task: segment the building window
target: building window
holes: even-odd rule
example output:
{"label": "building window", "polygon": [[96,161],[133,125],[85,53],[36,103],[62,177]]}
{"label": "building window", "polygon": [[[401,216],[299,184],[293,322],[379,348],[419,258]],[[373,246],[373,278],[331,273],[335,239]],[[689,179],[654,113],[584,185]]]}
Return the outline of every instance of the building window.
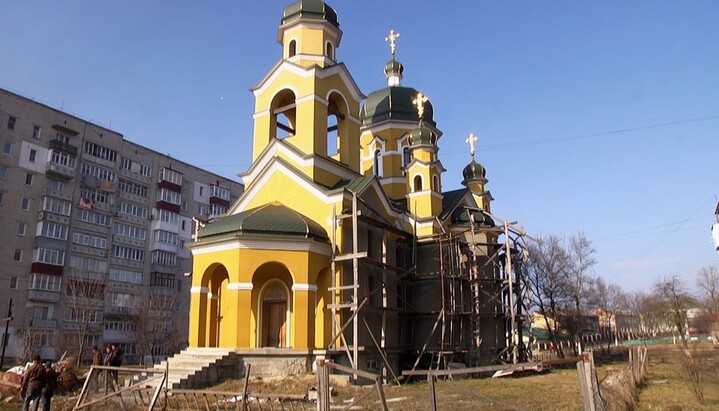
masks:
{"label": "building window", "polygon": [[114,245],[112,251],[113,249],[113,256],[117,258],[135,261],[144,261],[144,257],[145,253],[144,250],[134,248],[130,247],[120,246]]}
{"label": "building window", "polygon": [[183,177],[182,173],[177,172],[169,168],[163,168],[160,170],[159,179],[162,181],[167,181],[174,184],[182,185],[182,177]]}
{"label": "building window", "polygon": [[17,262],[21,262],[22,260],[22,250],[20,249],[15,249],[14,254],[14,261]]}
{"label": "building window", "polygon": [[117,151],[113,150],[91,142],[85,141],[83,149],[85,154],[104,160],[107,160],[113,162],[117,161]]}
{"label": "building window", "polygon": [[296,55],[297,51],[297,41],[294,39],[290,41],[288,48],[288,57],[293,57]]}
{"label": "building window", "polygon": [[422,191],[422,178],[420,175],[416,175],[413,180],[414,184],[414,190],[415,192]]}
{"label": "building window", "polygon": [[327,41],[326,48],[326,57],[327,57],[332,60],[334,60],[334,49],[332,43],[328,42]]}
{"label": "building window", "polygon": [[25,197],[22,197],[21,200],[21,209],[24,210],[29,210],[30,199]]}
{"label": "building window", "polygon": [[434,177],[433,175],[433,187],[432,187],[435,192],[441,192],[439,182],[439,178],[436,174]]}
{"label": "building window", "polygon": [[32,136],[33,138],[39,140],[41,136],[42,127],[35,125],[33,127],[33,131]]}
{"label": "building window", "polygon": [[137,272],[124,269],[116,268],[110,268],[108,278],[112,281],[123,282],[135,284],[140,285],[142,284],[142,272]]}
{"label": "building window", "polygon": [[156,272],[151,273],[151,286],[157,286],[171,288],[175,286],[175,274],[171,274]]}
{"label": "building window", "polygon": [[381,152],[378,148],[374,153],[374,157],[373,172],[376,177],[381,177],[381,162],[382,158],[381,156]]}
{"label": "building window", "polygon": [[187,201],[182,201],[182,209],[183,211],[187,211],[188,209],[188,205]]}
{"label": "building window", "polygon": [[25,236],[26,234],[27,225],[28,224],[20,222],[22,223],[18,223],[18,228],[17,235],[20,236]]}
{"label": "building window", "polygon": [[1,165],[0,166],[0,180],[7,180],[8,173],[8,169],[7,166]]}
{"label": "building window", "polygon": [[29,186],[33,185],[32,184],[33,179],[33,175],[29,173],[26,174],[25,184]]}
{"label": "building window", "polygon": [[14,290],[18,289],[18,277],[13,276],[13,277],[10,278],[10,289]]}
{"label": "building window", "polygon": [[[61,288],[61,277],[52,275],[44,274],[33,273],[30,279],[29,289],[47,291],[60,292]],[[47,318],[47,313],[45,313],[43,318]]]}
{"label": "building window", "polygon": [[61,133],[57,133],[56,136],[56,140],[60,142],[65,144],[69,144],[70,140],[69,136],[65,135]]}
{"label": "building window", "polygon": [[10,116],[8,119],[7,128],[13,130],[15,129],[16,119],[16,117]]}
{"label": "building window", "polygon": [[31,149],[29,155],[29,162],[35,162],[37,151],[35,149]]}
{"label": "building window", "polygon": [[52,249],[38,248],[36,251],[35,262],[37,262],[55,265],[61,266],[64,265],[65,252],[61,250]]}
{"label": "building window", "polygon": [[0,205],[4,204],[3,203],[4,197],[4,192],[0,191]]}
{"label": "building window", "polygon": [[403,162],[403,166],[407,166],[411,161],[411,153],[409,147],[404,147],[403,150],[403,158],[402,156]]}
{"label": "building window", "polygon": [[182,189],[185,193],[189,192],[189,185],[190,187],[189,181],[185,180],[183,180],[182,185]]}
{"label": "building window", "polygon": [[3,154],[7,155],[11,155],[12,151],[12,143],[8,141],[7,140],[4,144],[3,150]]}

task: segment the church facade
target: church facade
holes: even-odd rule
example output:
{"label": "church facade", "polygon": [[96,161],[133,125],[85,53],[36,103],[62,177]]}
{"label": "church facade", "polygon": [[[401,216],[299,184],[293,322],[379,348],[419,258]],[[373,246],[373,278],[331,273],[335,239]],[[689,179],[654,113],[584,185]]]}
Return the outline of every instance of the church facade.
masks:
{"label": "church facade", "polygon": [[252,90],[255,98],[252,164],[242,175],[246,190],[225,215],[201,225],[189,247],[193,256],[189,342],[191,347],[230,347],[242,352],[277,353],[309,359],[331,358],[362,370],[394,370],[441,365],[450,361],[483,364],[499,361],[516,339],[517,318],[508,319],[512,298],[519,294],[508,287],[503,268],[495,262],[502,259],[501,228],[494,226],[484,168],[474,160],[474,135],[469,137],[472,159],[462,174],[464,189],[442,191],[443,172],[437,144],[442,135],[434,119],[432,104],[418,90],[402,85],[403,66],[394,57],[396,33],[388,35],[393,57],[385,67],[388,86],[364,96],[337,54],[342,38],[336,11],[320,0],[302,0],[285,7],[278,33],[283,56]]}

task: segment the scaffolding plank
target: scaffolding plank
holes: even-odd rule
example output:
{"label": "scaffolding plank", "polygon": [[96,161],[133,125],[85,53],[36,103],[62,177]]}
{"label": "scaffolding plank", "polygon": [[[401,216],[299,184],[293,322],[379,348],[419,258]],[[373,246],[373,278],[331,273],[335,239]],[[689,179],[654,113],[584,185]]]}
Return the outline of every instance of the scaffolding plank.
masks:
{"label": "scaffolding plank", "polygon": [[367,257],[367,252],[357,252],[359,253],[354,253],[337,256],[333,257],[335,262],[349,260],[357,258],[363,258]]}

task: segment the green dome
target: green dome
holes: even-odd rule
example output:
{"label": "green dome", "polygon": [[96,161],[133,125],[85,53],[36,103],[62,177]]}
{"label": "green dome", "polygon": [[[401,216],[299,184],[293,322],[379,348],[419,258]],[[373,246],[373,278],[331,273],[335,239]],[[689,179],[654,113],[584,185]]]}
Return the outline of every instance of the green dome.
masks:
{"label": "green dome", "polygon": [[394,59],[392,59],[385,65],[384,69],[385,75],[389,76],[391,74],[397,74],[402,75],[404,70],[404,66],[398,61]]}
{"label": "green dome", "polygon": [[481,180],[486,181],[486,171],[484,167],[473,159],[470,164],[465,167],[462,172],[464,179],[463,183],[472,181]]}
{"label": "green dome", "polygon": [[[417,108],[412,103],[418,92],[416,89],[410,87],[392,86],[375,91],[370,94],[365,101],[360,114],[363,126],[373,125],[385,121],[396,120],[418,122],[418,117]],[[433,108],[431,102],[427,101],[424,106],[424,111],[422,121],[436,128],[436,124],[433,118]]]}
{"label": "green dome", "polygon": [[[469,216],[467,210],[459,206],[452,214],[451,219],[452,224],[457,225],[469,225]],[[471,211],[471,216],[474,224],[484,226],[495,227],[495,222],[490,217],[479,211]]]}
{"label": "green dome", "polygon": [[236,214],[217,218],[199,230],[198,235],[199,240],[217,237],[262,237],[305,238],[326,243],[330,240],[325,229],[310,218],[287,207],[280,203],[274,202]]}
{"label": "green dome", "polygon": [[321,0],[301,0],[288,5],[283,12],[282,24],[301,19],[324,20],[339,28],[339,25],[336,11]]}
{"label": "green dome", "polygon": [[427,145],[436,145],[437,137],[433,131],[426,127],[420,126],[412,131],[410,134],[410,146]]}

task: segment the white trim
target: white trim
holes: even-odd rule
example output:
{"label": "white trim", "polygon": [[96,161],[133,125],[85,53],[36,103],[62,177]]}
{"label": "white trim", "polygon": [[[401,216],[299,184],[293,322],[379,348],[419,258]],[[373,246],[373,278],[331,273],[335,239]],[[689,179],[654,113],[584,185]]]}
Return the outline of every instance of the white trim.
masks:
{"label": "white trim", "polygon": [[[443,198],[443,195],[431,189],[431,187],[428,189],[424,189],[420,191],[407,193],[406,196],[408,200],[414,197],[418,197],[427,194],[428,192],[432,195],[431,196],[439,198]],[[423,186],[424,188],[424,183]]]}
{"label": "white trim", "polygon": [[253,163],[245,174],[240,174],[246,186],[250,185],[260,174],[264,172],[265,167],[272,162],[278,153],[282,153],[293,162],[299,164],[300,167],[309,167],[316,166],[323,170],[343,178],[352,179],[360,176],[352,171],[338,165],[333,162],[322,157],[314,156],[301,156],[293,150],[288,147],[282,140],[274,139],[266,149],[267,151]]}
{"label": "white trim", "polygon": [[292,290],[295,291],[306,291],[315,292],[319,289],[318,288],[317,286],[313,284],[303,283],[292,284]]}
{"label": "white trim", "polygon": [[193,294],[205,294],[209,292],[209,291],[208,287],[196,286],[194,286],[190,288],[190,293]]}
{"label": "white trim", "polygon": [[387,130],[394,129],[401,129],[406,130],[406,133],[410,133],[411,131],[417,128],[417,121],[389,120],[391,121],[384,122],[379,125],[375,126],[365,126],[361,127],[361,134],[369,133],[373,134]]}
{"label": "white trim", "polygon": [[328,106],[329,102],[325,99],[318,95],[313,93],[302,97],[296,98],[295,103],[300,104],[304,103],[308,101],[316,101],[326,106]]}
{"label": "white trim", "polygon": [[302,251],[311,252],[323,255],[331,255],[331,246],[326,244],[322,244],[315,242],[302,241],[292,242],[285,239],[265,240],[238,240],[229,240],[216,243],[204,244],[193,243],[191,251],[193,255],[200,255],[225,251],[247,249],[277,250],[288,251]]}
{"label": "white trim", "polygon": [[230,290],[252,290],[253,288],[253,283],[249,282],[251,283],[230,283],[227,285],[227,289]]}
{"label": "white trim", "polygon": [[323,79],[333,75],[338,75],[347,87],[355,102],[360,102],[366,97],[361,92],[351,76],[348,72],[344,64],[336,64],[323,68],[315,66],[307,68],[298,65],[288,60],[284,60],[256,86],[251,90],[255,97],[264,94],[267,90],[283,72],[288,71],[302,78],[316,77],[319,79]]}
{"label": "white trim", "polygon": [[321,201],[328,205],[337,203],[342,200],[342,194],[340,193],[328,196],[326,193],[304,179],[298,176],[290,169],[285,165],[280,162],[275,160],[265,170],[255,182],[253,178],[250,190],[245,192],[241,198],[229,212],[229,214],[235,214],[245,209],[255,196],[261,192],[261,188],[270,180],[275,173],[282,173],[291,179],[295,183],[312,194]]}
{"label": "white trim", "polygon": [[298,65],[298,60],[305,60],[309,61],[322,62],[328,65],[334,64],[334,61],[329,59],[325,56],[321,56],[301,53],[296,55],[292,57],[287,57],[289,58],[285,59]]}
{"label": "white trim", "polygon": [[325,31],[337,41],[337,45],[338,47],[342,36],[342,31],[330,23],[312,23],[307,21],[299,22],[295,20],[279,27],[278,40],[282,43],[282,38],[283,32],[285,36],[296,31],[307,28]]}
{"label": "white trim", "polygon": [[389,184],[407,184],[407,180],[406,177],[392,177],[390,178],[384,178],[380,179],[380,182],[383,186]]}

